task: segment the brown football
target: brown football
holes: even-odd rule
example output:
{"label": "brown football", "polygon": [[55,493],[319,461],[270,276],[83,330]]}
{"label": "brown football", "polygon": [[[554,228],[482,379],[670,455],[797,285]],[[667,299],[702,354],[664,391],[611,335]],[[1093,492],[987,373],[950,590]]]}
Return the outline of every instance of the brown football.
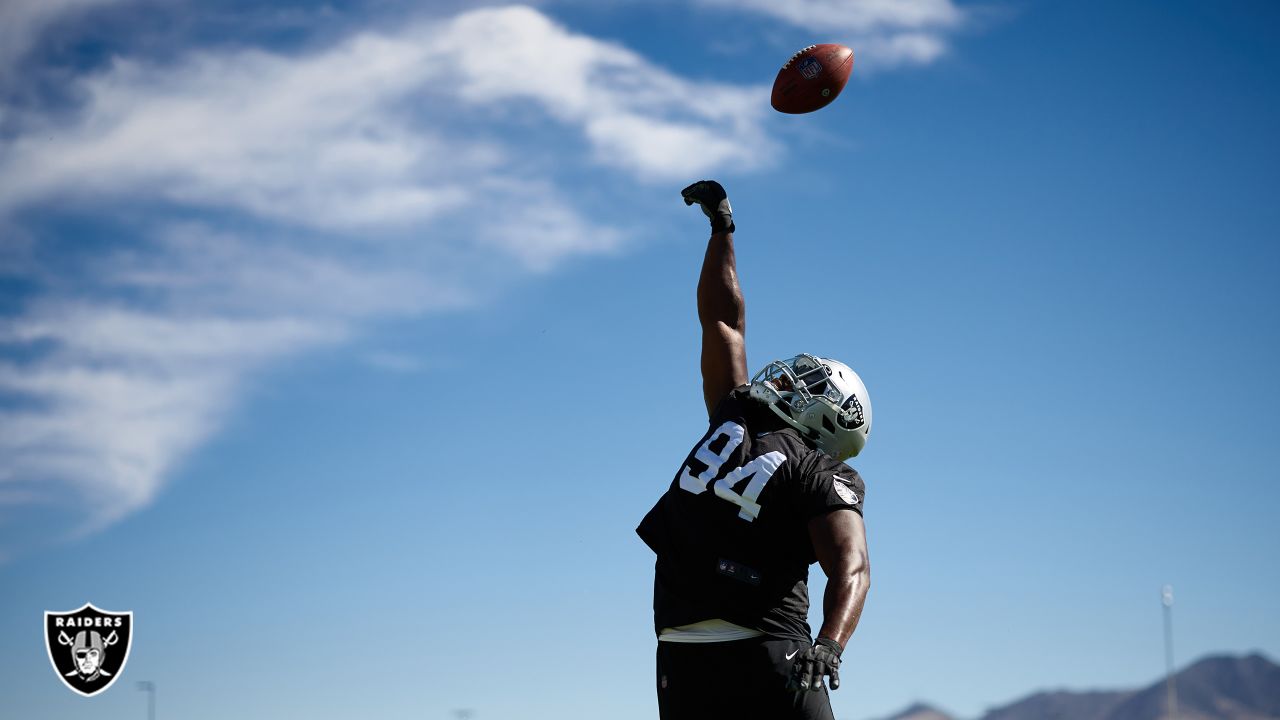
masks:
{"label": "brown football", "polygon": [[828,43],[808,46],[795,54],[781,67],[772,89],[771,104],[775,110],[783,113],[796,114],[812,112],[826,106],[836,98],[847,84],[853,65],[853,51],[846,46]]}

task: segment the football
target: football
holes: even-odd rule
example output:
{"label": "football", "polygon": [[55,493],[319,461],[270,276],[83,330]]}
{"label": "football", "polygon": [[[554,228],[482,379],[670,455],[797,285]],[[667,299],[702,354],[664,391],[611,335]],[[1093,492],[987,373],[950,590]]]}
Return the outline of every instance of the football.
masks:
{"label": "football", "polygon": [[797,114],[812,112],[825,107],[837,97],[846,85],[853,66],[853,51],[846,46],[828,43],[809,46],[794,54],[781,68],[775,80],[772,91],[771,104],[774,109],[782,113]]}

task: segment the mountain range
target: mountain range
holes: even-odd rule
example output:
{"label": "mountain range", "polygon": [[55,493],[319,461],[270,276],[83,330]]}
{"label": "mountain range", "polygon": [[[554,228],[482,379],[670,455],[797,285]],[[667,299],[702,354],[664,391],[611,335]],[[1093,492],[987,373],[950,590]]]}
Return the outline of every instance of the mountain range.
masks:
{"label": "mountain range", "polygon": [[[1280,666],[1259,653],[1242,656],[1210,656],[1193,663],[1175,675],[1177,694],[1177,720],[1280,720]],[[1146,687],[1128,690],[1088,691],[1069,691],[1061,690],[1038,692],[1004,705],[989,710],[978,720],[1169,720],[1165,680],[1161,678]],[[961,720],[928,704],[918,703],[882,720]]]}

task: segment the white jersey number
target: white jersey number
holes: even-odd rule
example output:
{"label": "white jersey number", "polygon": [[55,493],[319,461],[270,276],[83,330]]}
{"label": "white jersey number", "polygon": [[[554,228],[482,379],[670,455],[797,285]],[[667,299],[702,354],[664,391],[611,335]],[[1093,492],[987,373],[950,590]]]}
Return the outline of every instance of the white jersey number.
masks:
{"label": "white jersey number", "polygon": [[[740,506],[739,517],[752,522],[762,510],[756,500],[771,477],[787,458],[782,452],[770,451],[731,471],[713,485],[716,496]],[[706,491],[708,485],[718,474],[722,466],[742,442],[745,436],[745,428],[731,421],[723,423],[694,453],[694,458],[707,467],[704,471],[695,476],[688,465],[683,468],[679,482],[680,488],[694,494],[700,494]],[[752,478],[741,494],[734,492],[733,486],[748,477]],[[711,450],[711,446],[720,438],[726,438],[723,446],[718,453]]]}

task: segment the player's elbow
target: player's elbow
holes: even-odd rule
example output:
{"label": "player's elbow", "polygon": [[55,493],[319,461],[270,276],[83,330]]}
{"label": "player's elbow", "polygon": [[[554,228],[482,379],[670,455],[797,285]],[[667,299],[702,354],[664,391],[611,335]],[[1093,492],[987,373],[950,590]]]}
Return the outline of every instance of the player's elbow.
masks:
{"label": "player's elbow", "polygon": [[710,283],[704,275],[698,286],[697,301],[699,318],[705,328],[718,322],[741,331],[745,325],[745,300],[735,277]]}
{"label": "player's elbow", "polygon": [[733,300],[715,304],[709,307],[705,304],[699,304],[699,319],[704,331],[729,332],[742,336],[745,332],[745,305],[740,294]]}
{"label": "player's elbow", "polygon": [[703,343],[704,357],[729,358],[728,362],[732,363],[732,359],[745,355],[745,339],[743,330],[739,327],[734,327],[724,322],[711,322],[703,325]]}

